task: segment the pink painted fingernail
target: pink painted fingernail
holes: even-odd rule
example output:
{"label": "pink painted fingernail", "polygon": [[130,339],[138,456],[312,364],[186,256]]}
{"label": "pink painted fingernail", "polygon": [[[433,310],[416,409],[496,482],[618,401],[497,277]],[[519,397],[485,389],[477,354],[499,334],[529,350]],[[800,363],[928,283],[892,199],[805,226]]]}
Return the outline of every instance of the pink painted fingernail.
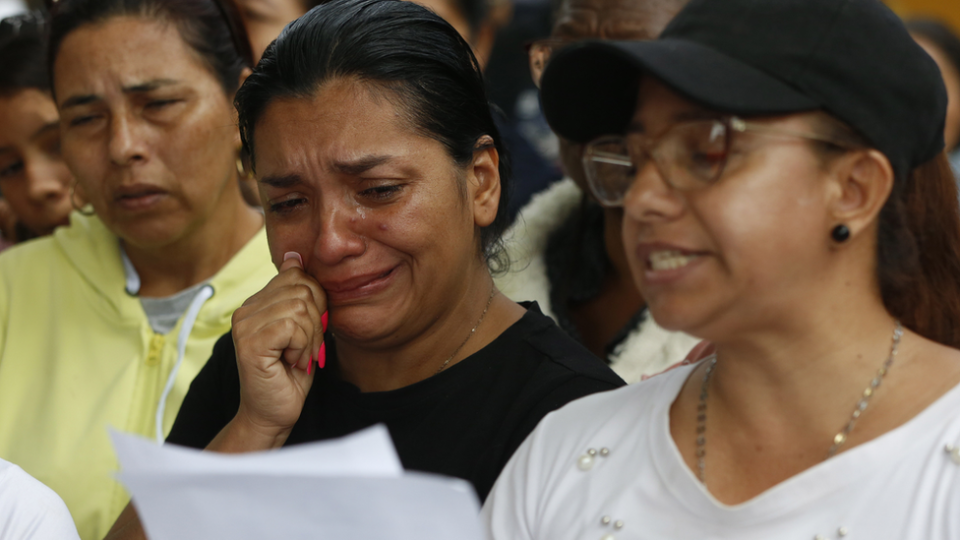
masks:
{"label": "pink painted fingernail", "polygon": [[323,332],[326,332],[328,325],[328,311],[326,311],[322,314],[321,319],[322,328]]}
{"label": "pink painted fingernail", "polygon": [[309,359],[308,364],[306,371],[308,375],[310,375],[312,371],[312,369],[313,359],[312,354]]}
{"label": "pink painted fingernail", "polygon": [[323,369],[325,367],[326,353],[325,346],[325,342],[322,342],[319,349],[318,354],[317,360],[319,369]]}
{"label": "pink painted fingernail", "polygon": [[284,255],[283,260],[285,261],[291,259],[297,259],[300,264],[301,267],[303,267],[303,263],[302,258],[300,254],[296,252],[286,252]]}

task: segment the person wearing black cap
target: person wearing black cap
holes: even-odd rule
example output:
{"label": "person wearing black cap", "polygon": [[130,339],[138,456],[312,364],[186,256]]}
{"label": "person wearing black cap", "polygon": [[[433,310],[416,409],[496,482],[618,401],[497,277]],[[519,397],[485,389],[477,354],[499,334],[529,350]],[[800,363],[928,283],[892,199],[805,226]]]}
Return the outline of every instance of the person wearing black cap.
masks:
{"label": "person wearing black cap", "polygon": [[849,538],[943,539],[960,537],[960,252],[957,192],[942,148],[946,93],[935,62],[916,45],[896,16],[876,0],[693,0],[654,42],[596,42],[569,47],[553,57],[542,78],[545,117],[560,135],[586,144],[584,162],[591,187],[600,200],[625,207],[624,239],[633,275],[659,324],[715,342],[717,354],[630,387],[581,399],[546,417],[510,460],[486,502],[484,517],[494,539],[602,538],[607,539],[828,539]]}

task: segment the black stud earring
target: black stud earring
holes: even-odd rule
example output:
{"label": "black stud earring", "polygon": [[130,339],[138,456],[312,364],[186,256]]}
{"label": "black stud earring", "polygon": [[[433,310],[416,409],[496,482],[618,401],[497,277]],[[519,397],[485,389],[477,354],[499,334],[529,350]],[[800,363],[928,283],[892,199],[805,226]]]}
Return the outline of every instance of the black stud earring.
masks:
{"label": "black stud earring", "polygon": [[838,243],[842,243],[848,240],[851,234],[849,228],[844,224],[839,224],[832,229],[831,236],[834,241]]}

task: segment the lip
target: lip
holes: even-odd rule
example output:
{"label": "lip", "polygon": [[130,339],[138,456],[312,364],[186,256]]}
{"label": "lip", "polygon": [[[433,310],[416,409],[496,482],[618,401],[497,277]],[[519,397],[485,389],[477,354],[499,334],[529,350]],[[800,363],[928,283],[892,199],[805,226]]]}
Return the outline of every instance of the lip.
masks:
{"label": "lip", "polygon": [[387,269],[371,272],[341,280],[325,280],[320,282],[320,286],[325,290],[329,304],[335,305],[353,300],[357,300],[377,294],[390,286],[396,278],[399,265]]}
{"label": "lip", "polygon": [[[645,242],[636,245],[635,252],[637,259],[643,266],[643,283],[648,286],[657,285],[667,285],[679,281],[705,262],[709,252],[695,250],[664,242]],[[696,257],[687,264],[679,268],[654,270],[649,267],[648,261],[651,254],[662,251],[674,251],[683,255]]]}
{"label": "lip", "polygon": [[120,207],[126,210],[133,211],[140,211],[149,209],[159,203],[168,193],[159,187],[148,184],[134,184],[130,185],[120,186],[114,189],[114,202]]}

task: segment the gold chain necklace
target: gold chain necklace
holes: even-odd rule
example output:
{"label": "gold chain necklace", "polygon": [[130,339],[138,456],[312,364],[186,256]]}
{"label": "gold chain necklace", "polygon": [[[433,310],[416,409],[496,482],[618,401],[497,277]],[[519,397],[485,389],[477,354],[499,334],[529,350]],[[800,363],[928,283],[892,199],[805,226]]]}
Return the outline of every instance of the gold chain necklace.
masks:
{"label": "gold chain necklace", "polygon": [[488,310],[496,293],[496,288],[494,285],[491,289],[490,295],[483,311],[478,321],[467,336],[454,351],[444,362],[435,373],[435,375],[443,371],[466,344],[483,321]]}
{"label": "gold chain necklace", "polygon": [[[842,430],[833,438],[833,443],[828,452],[827,458],[834,456],[847,440],[849,434],[867,407],[871,398],[889,371],[895,358],[903,331],[900,321],[896,321],[890,352],[886,360],[868,386],[863,392],[849,420]],[[717,362],[715,354],[706,369],[702,383],[697,410],[696,443],[697,470],[699,481],[705,485],[706,425],[706,420],[708,389],[708,384]]]}

